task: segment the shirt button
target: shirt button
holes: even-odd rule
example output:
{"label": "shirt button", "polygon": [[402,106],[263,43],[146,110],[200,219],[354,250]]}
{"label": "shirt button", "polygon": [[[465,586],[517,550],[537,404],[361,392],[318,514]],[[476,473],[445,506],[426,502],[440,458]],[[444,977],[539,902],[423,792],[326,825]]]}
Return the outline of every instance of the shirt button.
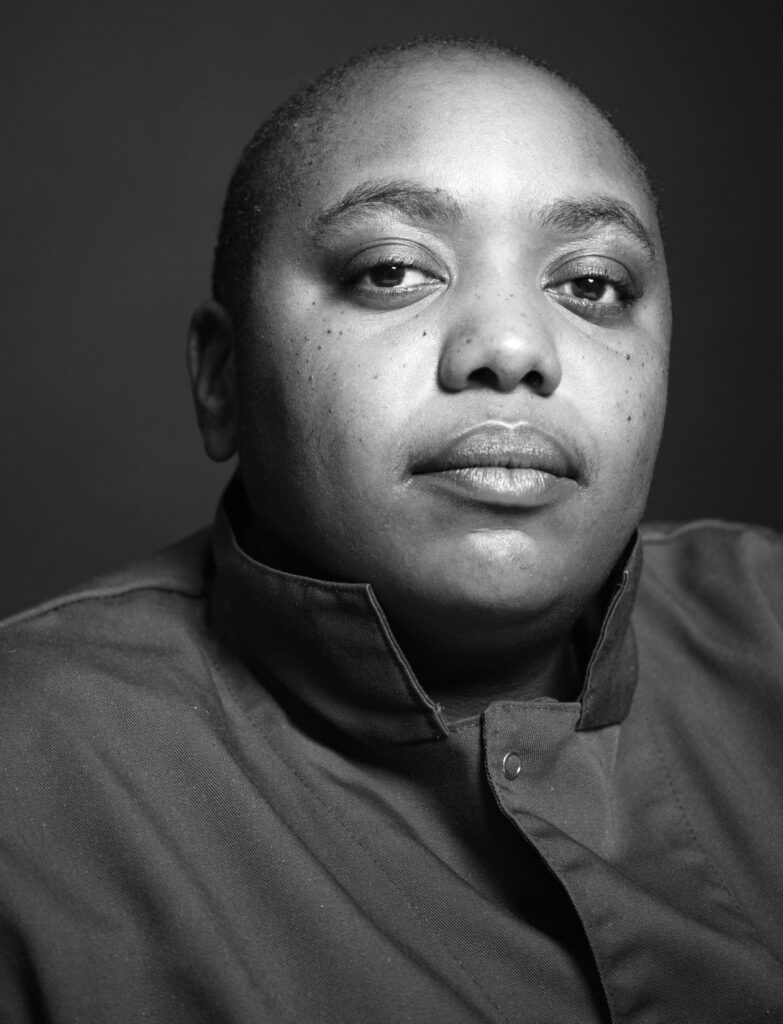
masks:
{"label": "shirt button", "polygon": [[520,774],[522,767],[522,763],[518,754],[512,751],[505,754],[502,764],[504,776],[509,780],[514,780]]}

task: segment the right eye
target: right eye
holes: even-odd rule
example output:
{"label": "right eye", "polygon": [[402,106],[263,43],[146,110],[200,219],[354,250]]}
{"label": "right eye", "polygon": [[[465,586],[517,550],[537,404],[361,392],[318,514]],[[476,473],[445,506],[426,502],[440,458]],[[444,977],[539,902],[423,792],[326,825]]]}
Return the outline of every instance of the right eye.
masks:
{"label": "right eye", "polygon": [[432,280],[431,276],[419,268],[401,263],[389,261],[380,263],[364,271],[351,282],[356,287],[375,287],[383,289],[398,288],[409,288],[429,284]]}
{"label": "right eye", "polygon": [[397,309],[416,302],[430,294],[445,282],[445,277],[433,261],[424,254],[410,253],[399,254],[387,248],[385,252],[372,248],[351,261],[341,277],[341,287],[349,299],[367,307],[379,309]]}

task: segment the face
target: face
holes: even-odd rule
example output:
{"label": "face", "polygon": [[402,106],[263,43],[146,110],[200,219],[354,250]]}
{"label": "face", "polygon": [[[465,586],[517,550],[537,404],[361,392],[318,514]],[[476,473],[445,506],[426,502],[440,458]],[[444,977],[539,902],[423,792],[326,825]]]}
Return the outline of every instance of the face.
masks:
{"label": "face", "polygon": [[237,353],[239,459],[251,505],[254,536],[273,538],[295,570],[334,579],[370,582],[393,620],[438,616],[455,623],[478,612],[505,619],[569,614],[596,592],[621,553],[643,511],[663,419],[669,324],[668,289],[654,210],[618,142],[596,113],[541,74],[508,63],[415,63],[370,88],[330,127],[331,147],[274,218],[255,283],[252,329]]}

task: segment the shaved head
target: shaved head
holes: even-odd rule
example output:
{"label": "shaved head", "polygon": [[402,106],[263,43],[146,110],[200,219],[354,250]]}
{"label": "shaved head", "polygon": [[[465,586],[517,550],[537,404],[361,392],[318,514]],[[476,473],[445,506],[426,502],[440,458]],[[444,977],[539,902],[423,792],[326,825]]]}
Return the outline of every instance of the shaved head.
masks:
{"label": "shaved head", "polygon": [[[480,627],[481,649],[465,679],[484,672],[502,637],[516,645],[523,619],[531,645],[562,634],[607,580],[641,516],[662,426],[670,320],[669,290],[656,210],[642,170],[604,114],[555,73],[512,51],[482,41],[428,40],[363,56],[322,76],[277,111],[250,143],[231,184],[217,256],[215,294],[195,315],[188,352],[207,449],[214,459],[237,457],[247,499],[245,547],[255,557],[319,579],[369,582],[401,639],[418,645],[422,622],[438,633],[463,673],[456,644]],[[552,472],[525,477],[508,491],[505,462],[499,475],[470,473],[478,445],[508,444],[508,431],[535,432],[537,451],[548,451]],[[483,632],[489,615],[498,633]]]}
{"label": "shaved head", "polygon": [[368,93],[376,93],[397,76],[416,65],[463,65],[467,74],[477,64],[516,63],[522,73],[544,79],[602,121],[617,142],[621,158],[649,196],[654,197],[643,163],[607,115],[577,88],[543,62],[525,55],[513,47],[481,38],[428,36],[392,46],[368,50],[326,71],[292,95],[263,122],[243,152],[227,189],[213,265],[212,280],[213,297],[227,310],[236,328],[241,330],[247,314],[253,269],[260,257],[266,228],[276,209],[294,198],[306,181],[318,176],[319,166],[342,140],[338,136],[337,127],[349,128],[357,119]]}

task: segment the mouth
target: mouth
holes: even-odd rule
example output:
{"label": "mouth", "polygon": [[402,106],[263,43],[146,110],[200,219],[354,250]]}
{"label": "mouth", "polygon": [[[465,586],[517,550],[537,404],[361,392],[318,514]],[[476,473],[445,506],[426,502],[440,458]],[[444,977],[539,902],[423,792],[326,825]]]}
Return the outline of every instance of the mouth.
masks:
{"label": "mouth", "polygon": [[535,508],[555,503],[573,493],[584,477],[584,460],[575,450],[547,433],[528,424],[511,425],[493,421],[468,430],[413,464],[413,474],[424,482],[466,499],[486,504],[524,508]]}

